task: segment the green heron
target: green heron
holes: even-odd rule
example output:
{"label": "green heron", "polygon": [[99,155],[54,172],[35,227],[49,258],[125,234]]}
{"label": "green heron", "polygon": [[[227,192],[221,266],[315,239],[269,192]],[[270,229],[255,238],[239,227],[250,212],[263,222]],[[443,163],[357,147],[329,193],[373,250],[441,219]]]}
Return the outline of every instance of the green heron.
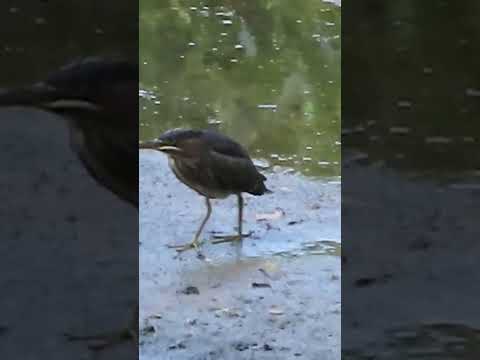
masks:
{"label": "green heron", "polygon": [[242,232],[243,204],[242,192],[248,193],[259,196],[271,191],[265,187],[266,176],[259,173],[245,149],[239,144],[225,135],[209,130],[174,129],[164,132],[158,139],[141,143],[139,148],[158,150],[168,155],[170,167],[178,179],[199,194],[205,197],[207,212],[195,234],[192,242],[181,246],[174,246],[178,252],[193,248],[199,250],[199,237],[211,214],[212,209],[210,199],[225,198],[233,194],[237,196],[238,204],[238,234],[221,238],[232,240],[241,240],[245,236]]}
{"label": "green heron", "polygon": [[[69,123],[72,148],[90,173],[98,183],[138,209],[138,66],[123,59],[111,59],[92,57],[70,64],[51,74],[45,81],[29,86],[10,90],[0,94],[0,106],[15,106],[32,107],[60,115]],[[72,340],[104,339],[105,346],[129,338],[138,339],[138,306],[130,327],[117,332],[95,336],[67,336]]]}

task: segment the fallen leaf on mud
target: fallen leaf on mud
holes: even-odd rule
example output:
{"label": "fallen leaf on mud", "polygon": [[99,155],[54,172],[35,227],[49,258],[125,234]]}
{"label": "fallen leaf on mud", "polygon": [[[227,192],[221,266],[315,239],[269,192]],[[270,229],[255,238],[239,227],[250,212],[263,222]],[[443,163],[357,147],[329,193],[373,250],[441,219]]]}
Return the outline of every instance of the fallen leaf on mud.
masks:
{"label": "fallen leaf on mud", "polygon": [[273,308],[270,308],[269,313],[272,315],[283,315],[284,313],[284,311],[275,307],[271,307]]}
{"label": "fallen leaf on mud", "polygon": [[141,329],[141,334],[143,335],[152,334],[150,333],[155,333],[155,329],[154,326],[150,325],[147,326]]}
{"label": "fallen leaf on mud", "polygon": [[281,218],[281,217],[285,215],[285,212],[281,209],[276,208],[273,212],[269,213],[262,213],[256,214],[256,221],[260,221],[277,220]]}

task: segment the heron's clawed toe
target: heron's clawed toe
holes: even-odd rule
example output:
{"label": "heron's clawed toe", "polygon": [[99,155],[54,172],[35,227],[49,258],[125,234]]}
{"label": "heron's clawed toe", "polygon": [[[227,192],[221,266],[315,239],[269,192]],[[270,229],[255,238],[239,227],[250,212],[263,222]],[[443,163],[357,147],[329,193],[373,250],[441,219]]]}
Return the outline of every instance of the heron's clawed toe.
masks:
{"label": "heron's clawed toe", "polygon": [[181,252],[193,249],[197,250],[197,252],[200,252],[200,247],[202,244],[203,243],[196,240],[186,244],[180,245],[167,245],[167,247],[175,249],[177,252]]}
{"label": "heron's clawed toe", "polygon": [[215,235],[213,236],[214,240],[212,240],[212,244],[218,244],[230,242],[239,241],[243,239],[244,238],[246,238],[250,237],[253,233],[253,231],[248,232],[250,233],[239,235],[241,234],[231,235],[223,235],[225,236],[219,235]]}

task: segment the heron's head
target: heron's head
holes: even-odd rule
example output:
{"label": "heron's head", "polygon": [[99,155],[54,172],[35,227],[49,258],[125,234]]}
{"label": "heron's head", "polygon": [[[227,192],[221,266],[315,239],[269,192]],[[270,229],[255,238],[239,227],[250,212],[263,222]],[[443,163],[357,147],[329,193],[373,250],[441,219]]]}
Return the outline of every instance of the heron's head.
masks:
{"label": "heron's head", "polygon": [[201,138],[202,132],[199,130],[177,128],[166,131],[158,138],[150,141],[140,142],[140,149],[150,149],[160,151],[165,153],[168,155],[176,157],[190,157],[198,153],[196,149],[201,142]]}
{"label": "heron's head", "polygon": [[30,107],[42,109],[51,112],[75,117],[78,113],[98,113],[103,111],[125,113],[139,110],[137,105],[138,97],[138,67],[130,62],[119,59],[107,59],[94,57],[82,60],[68,65],[53,73],[45,80],[32,85],[6,91],[0,94],[0,107],[15,106]]}

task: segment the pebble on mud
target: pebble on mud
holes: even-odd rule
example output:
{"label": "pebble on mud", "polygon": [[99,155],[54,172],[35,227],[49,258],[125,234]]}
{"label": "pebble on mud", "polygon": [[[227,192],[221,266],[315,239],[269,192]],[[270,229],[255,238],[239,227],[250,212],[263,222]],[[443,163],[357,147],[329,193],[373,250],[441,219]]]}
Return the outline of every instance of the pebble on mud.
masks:
{"label": "pebble on mud", "polygon": [[249,349],[250,347],[250,345],[246,343],[242,342],[239,342],[233,345],[234,349],[241,352]]}
{"label": "pebble on mud", "polygon": [[186,349],[186,346],[183,341],[180,341],[176,343],[169,346],[168,345],[168,350],[175,350]]}
{"label": "pebble on mud", "polygon": [[260,283],[254,282],[251,284],[253,288],[271,288],[271,285],[268,283]]}
{"label": "pebble on mud", "polygon": [[141,330],[142,335],[146,335],[148,334],[155,333],[155,329],[154,326],[150,325],[149,325],[145,327]]}
{"label": "pebble on mud", "polygon": [[198,288],[194,286],[187,286],[187,287],[181,290],[177,291],[177,293],[179,293],[187,295],[199,295],[200,293]]}
{"label": "pebble on mud", "polygon": [[272,351],[273,349],[273,347],[272,346],[268,344],[264,344],[263,349],[265,351]]}

